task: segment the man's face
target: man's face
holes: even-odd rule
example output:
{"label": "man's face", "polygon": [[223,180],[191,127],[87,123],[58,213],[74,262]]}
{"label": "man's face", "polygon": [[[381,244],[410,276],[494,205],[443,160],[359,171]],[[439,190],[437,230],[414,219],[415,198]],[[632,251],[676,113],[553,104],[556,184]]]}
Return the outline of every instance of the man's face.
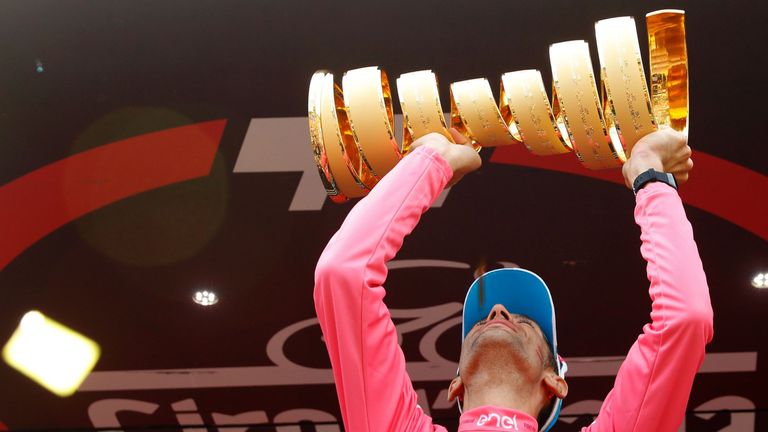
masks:
{"label": "man's face", "polygon": [[539,326],[529,318],[522,315],[508,313],[503,305],[497,304],[492,309],[486,318],[480,321],[472,328],[463,342],[460,363],[460,369],[463,380],[471,379],[474,374],[490,374],[514,368],[520,376],[534,381],[539,380],[543,371],[549,367],[550,350],[543,333]]}

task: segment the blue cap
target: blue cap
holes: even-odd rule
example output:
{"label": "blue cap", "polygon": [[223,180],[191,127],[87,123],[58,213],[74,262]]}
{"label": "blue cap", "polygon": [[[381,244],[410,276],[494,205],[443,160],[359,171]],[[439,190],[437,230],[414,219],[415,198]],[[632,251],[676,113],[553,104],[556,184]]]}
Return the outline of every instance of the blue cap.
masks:
{"label": "blue cap", "polygon": [[[468,291],[464,302],[462,330],[462,341],[477,322],[487,317],[494,305],[499,304],[503,305],[510,313],[524,315],[535,321],[542,331],[546,338],[558,369],[557,374],[564,378],[568,366],[558,355],[557,345],[555,311],[550,292],[544,281],[536,274],[527,270],[516,268],[504,268],[485,273],[474,281]],[[548,431],[557,420],[562,403],[561,399],[553,398],[553,408],[549,417],[544,424],[540,426],[540,431]]]}

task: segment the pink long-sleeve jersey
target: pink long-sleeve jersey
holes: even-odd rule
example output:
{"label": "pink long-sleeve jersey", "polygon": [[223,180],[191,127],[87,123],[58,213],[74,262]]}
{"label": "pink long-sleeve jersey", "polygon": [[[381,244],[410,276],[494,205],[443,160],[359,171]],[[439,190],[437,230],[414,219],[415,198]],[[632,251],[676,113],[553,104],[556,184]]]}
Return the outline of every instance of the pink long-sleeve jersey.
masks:
{"label": "pink long-sleeve jersey", "polygon": [[[319,260],[316,271],[314,297],[316,309],[331,361],[344,425],[349,432],[385,431],[408,432],[445,431],[417,406],[417,397],[406,369],[406,364],[389,311],[383,302],[388,262],[453,175],[449,164],[431,148],[419,147],[400,162],[374,189],[351,210],[341,228],[331,239]],[[631,348],[617,375],[613,389],[607,396],[595,422],[582,430],[598,432],[617,431],[676,432],[682,421],[694,377],[703,359],[706,345],[713,337],[712,312],[706,280],[691,229],[676,191],[665,184],[650,183],[637,196],[635,219],[641,228],[642,254],[648,264],[649,293],[652,300],[651,320]],[[499,407],[485,406],[464,412],[460,420],[459,431],[537,431],[536,420],[525,413]]]}

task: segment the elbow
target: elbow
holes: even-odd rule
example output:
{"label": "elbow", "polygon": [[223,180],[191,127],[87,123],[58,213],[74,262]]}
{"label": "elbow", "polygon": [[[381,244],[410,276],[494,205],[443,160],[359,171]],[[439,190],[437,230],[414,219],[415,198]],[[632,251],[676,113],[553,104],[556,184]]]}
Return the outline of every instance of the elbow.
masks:
{"label": "elbow", "polygon": [[326,294],[328,290],[333,284],[334,274],[335,270],[332,263],[324,254],[320,258],[315,269],[314,278],[314,299],[316,306]]}
{"label": "elbow", "polygon": [[714,332],[713,317],[713,312],[711,304],[707,303],[699,306],[692,306],[681,313],[673,320],[669,322],[669,329],[674,332],[683,335],[693,343],[701,346],[703,352],[704,346],[712,340]]}
{"label": "elbow", "polygon": [[359,273],[349,265],[349,261],[337,257],[332,254],[324,253],[321,256],[316,266],[315,271],[314,301],[317,306],[324,299],[339,291],[352,288],[361,284],[354,284],[355,275]]}

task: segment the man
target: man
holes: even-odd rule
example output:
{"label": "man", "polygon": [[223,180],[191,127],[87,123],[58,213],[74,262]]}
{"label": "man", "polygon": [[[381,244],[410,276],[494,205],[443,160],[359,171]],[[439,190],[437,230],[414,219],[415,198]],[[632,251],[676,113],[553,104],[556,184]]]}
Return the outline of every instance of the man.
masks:
{"label": "man", "polygon": [[[321,256],[316,269],[315,305],[331,360],[344,423],[347,431],[445,431],[421,410],[407,372],[395,329],[383,300],[386,265],[445,186],[459,181],[464,175],[479,168],[482,160],[461,135],[451,130],[457,145],[434,133],[413,142],[413,149],[350,213]],[[622,170],[626,184],[636,192],[635,219],[641,229],[641,253],[646,260],[652,306],[651,321],[631,348],[596,419],[585,431],[633,431],[654,432],[677,431],[682,421],[693,380],[704,356],[705,346],[712,338],[712,312],[704,271],[672,175],[683,184],[693,166],[685,136],[666,128],[640,139]],[[448,398],[457,400],[462,413],[458,431],[547,431],[556,421],[562,399],[566,396],[565,365],[557,354],[554,311],[547,287],[535,274],[520,269],[503,269],[482,275],[470,288],[464,308],[463,340],[458,375],[450,384]]]}

